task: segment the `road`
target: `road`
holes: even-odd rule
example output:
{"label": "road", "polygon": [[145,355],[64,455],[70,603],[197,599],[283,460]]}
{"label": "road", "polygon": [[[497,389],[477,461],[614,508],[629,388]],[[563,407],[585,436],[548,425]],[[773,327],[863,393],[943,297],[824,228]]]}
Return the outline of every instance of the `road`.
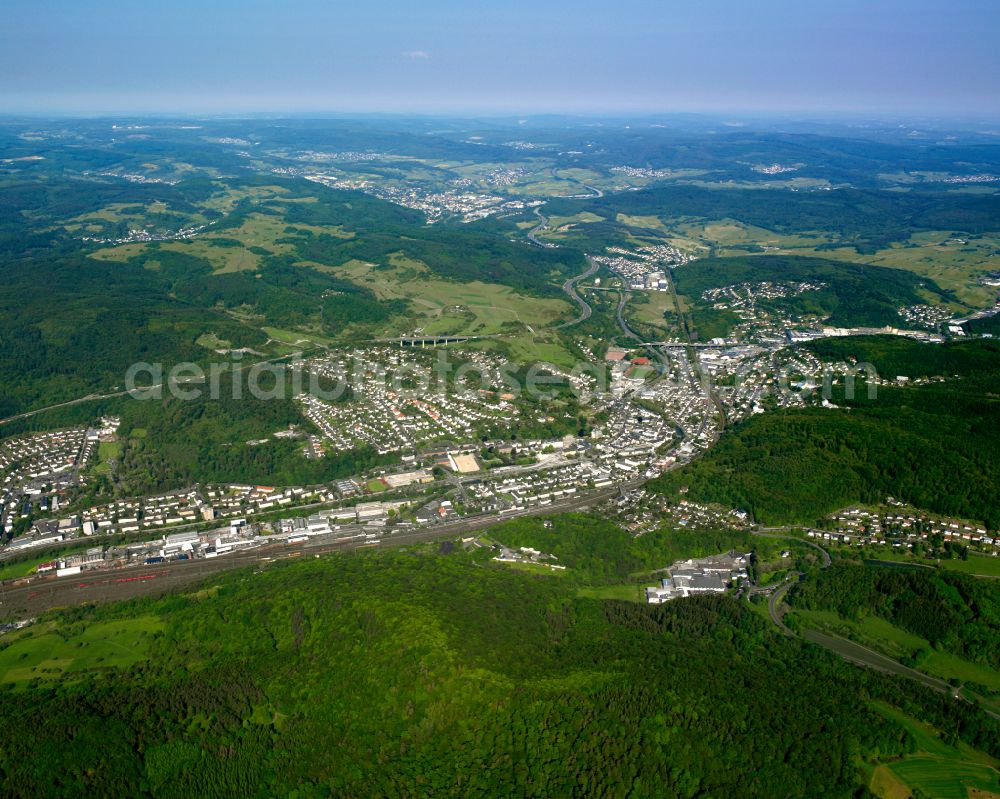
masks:
{"label": "road", "polygon": [[957,690],[946,682],[910,668],[876,651],[848,639],[839,636],[823,633],[814,629],[808,628],[803,630],[802,637],[806,640],[819,645],[837,654],[848,661],[884,672],[904,676],[917,681],[939,692],[957,695]]}
{"label": "road", "polygon": [[539,224],[534,227],[526,234],[529,241],[537,246],[549,249],[557,247],[558,245],[537,240],[537,235],[548,226],[548,217],[545,216],[538,207],[534,207],[534,213],[539,220]]}
{"label": "road", "polygon": [[586,195],[576,195],[568,197],[562,197],[559,199],[594,199],[604,197],[604,192],[596,187],[584,183],[578,179],[570,177],[563,177],[558,174],[558,167],[553,166],[550,170],[551,176],[556,180],[574,183],[588,190],[592,194]]}
{"label": "road", "polygon": [[786,582],[782,585],[770,595],[768,603],[768,611],[773,622],[778,626],[782,633],[790,637],[795,637],[794,632],[784,624],[781,603],[786,592],[801,579],[802,574],[798,572],[793,572],[786,578]]}
{"label": "road", "polygon": [[619,302],[616,311],[616,319],[619,326],[627,337],[631,338],[643,344],[641,337],[629,327],[624,317],[623,312],[629,296],[629,292],[623,289],[620,292]]}
{"label": "road", "polygon": [[[579,308],[581,313],[575,318],[557,325],[553,329],[561,329],[581,323],[592,315],[592,307],[577,292],[575,288],[576,284],[596,273],[601,266],[588,255],[588,268],[580,274],[565,281],[562,285],[562,289]],[[539,224],[532,228],[527,234],[527,238],[535,245],[549,249],[559,248],[556,244],[539,241],[536,236],[548,226],[548,218],[541,212],[540,208],[534,207],[534,214],[540,219]]]}
{"label": "road", "polygon": [[596,273],[600,269],[600,264],[594,261],[591,257],[587,256],[589,267],[584,272],[563,282],[562,289],[580,308],[580,315],[574,319],[557,325],[555,329],[565,328],[583,322],[592,315],[592,309],[585,299],[578,294],[575,288],[576,284]]}
{"label": "road", "polygon": [[55,409],[73,406],[89,402],[125,396],[128,392],[123,390],[104,394],[90,394],[79,398],[33,410],[17,414],[0,420],[0,426],[14,421],[31,417]]}

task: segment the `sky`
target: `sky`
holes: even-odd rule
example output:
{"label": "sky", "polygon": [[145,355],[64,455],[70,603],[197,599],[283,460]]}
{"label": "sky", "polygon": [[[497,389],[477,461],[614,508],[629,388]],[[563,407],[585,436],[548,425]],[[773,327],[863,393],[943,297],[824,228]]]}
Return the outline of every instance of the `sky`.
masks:
{"label": "sky", "polygon": [[436,113],[540,112],[803,111],[1000,115],[1000,0],[500,0],[60,0],[4,0],[0,7],[0,113],[43,112],[100,113],[387,112]]}

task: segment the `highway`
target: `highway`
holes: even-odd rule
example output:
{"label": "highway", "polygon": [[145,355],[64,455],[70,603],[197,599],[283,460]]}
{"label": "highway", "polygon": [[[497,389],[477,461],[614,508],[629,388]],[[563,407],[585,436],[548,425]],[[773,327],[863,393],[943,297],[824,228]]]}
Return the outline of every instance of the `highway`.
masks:
{"label": "highway", "polygon": [[549,249],[558,246],[553,244],[539,241],[536,236],[548,225],[548,218],[542,213],[538,207],[534,207],[534,213],[539,220],[539,224],[528,231],[527,236],[528,240],[537,246]]}
{"label": "highway", "polygon": [[102,394],[91,394],[75,399],[17,414],[0,420],[0,426],[14,421],[31,417],[52,410],[76,405],[99,400],[125,396],[128,392],[123,390],[120,391]]}
{"label": "highway", "polygon": [[[581,313],[575,318],[557,325],[553,329],[561,329],[581,323],[592,315],[592,308],[578,293],[575,288],[576,284],[599,271],[600,264],[587,255],[588,268],[582,273],[565,281],[562,285],[562,289],[579,308]],[[558,248],[556,244],[539,241],[537,235],[548,226],[548,218],[535,206],[534,213],[541,221],[527,233],[527,237],[530,242],[540,247],[551,249]]]}
{"label": "highway", "polygon": [[557,325],[555,329],[560,329],[581,323],[592,315],[592,309],[585,299],[579,295],[575,288],[576,284],[596,273],[600,269],[600,264],[594,261],[591,257],[587,256],[589,267],[584,272],[563,282],[562,289],[580,308],[580,314],[576,318]]}

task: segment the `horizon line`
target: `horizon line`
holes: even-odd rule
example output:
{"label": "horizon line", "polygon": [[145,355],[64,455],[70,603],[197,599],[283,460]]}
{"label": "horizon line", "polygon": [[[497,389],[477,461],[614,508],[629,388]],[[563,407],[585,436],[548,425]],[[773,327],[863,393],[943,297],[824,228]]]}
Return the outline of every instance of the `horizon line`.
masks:
{"label": "horizon line", "polygon": [[753,118],[778,118],[808,121],[813,119],[896,120],[916,117],[931,121],[1000,122],[1000,110],[991,112],[914,108],[907,109],[820,107],[799,108],[787,107],[697,107],[671,109],[647,107],[623,108],[491,108],[476,107],[424,110],[408,108],[333,108],[329,107],[277,108],[237,108],[215,111],[191,108],[148,107],[83,109],[64,107],[0,110],[0,119],[11,120],[30,118],[67,119],[113,119],[135,117],[231,120],[255,118],[372,118],[376,117],[442,119],[504,119],[522,117],[533,119],[549,117],[563,118],[640,119],[693,117],[721,121],[721,117],[734,116]]}

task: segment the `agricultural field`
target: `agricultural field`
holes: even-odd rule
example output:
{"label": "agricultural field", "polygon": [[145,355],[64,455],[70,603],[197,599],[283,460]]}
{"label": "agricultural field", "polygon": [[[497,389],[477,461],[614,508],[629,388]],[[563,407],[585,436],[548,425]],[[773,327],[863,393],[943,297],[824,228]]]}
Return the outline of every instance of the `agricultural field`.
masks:
{"label": "agricultural field", "polygon": [[916,556],[907,550],[902,552],[895,550],[885,552],[881,551],[877,552],[877,560],[905,563],[930,568],[936,568],[946,571],[952,571],[987,578],[1000,578],[1000,557],[981,554],[970,550],[967,561],[957,557],[942,559]]}
{"label": "agricultural field", "polygon": [[[945,742],[934,728],[892,708],[878,706],[879,711],[906,729],[914,740],[917,751],[900,759],[880,766],[876,770],[869,788],[884,799],[908,796],[910,792],[900,793],[901,785],[938,799],[966,799],[977,794],[982,797],[1000,794],[1000,775],[996,761],[960,742],[953,745]],[[891,776],[884,774],[883,770],[888,771]]]}
{"label": "agricultural field", "polygon": [[968,560],[955,559],[943,560],[938,563],[939,568],[982,577],[1000,578],[1000,557],[987,556],[970,553]]}

